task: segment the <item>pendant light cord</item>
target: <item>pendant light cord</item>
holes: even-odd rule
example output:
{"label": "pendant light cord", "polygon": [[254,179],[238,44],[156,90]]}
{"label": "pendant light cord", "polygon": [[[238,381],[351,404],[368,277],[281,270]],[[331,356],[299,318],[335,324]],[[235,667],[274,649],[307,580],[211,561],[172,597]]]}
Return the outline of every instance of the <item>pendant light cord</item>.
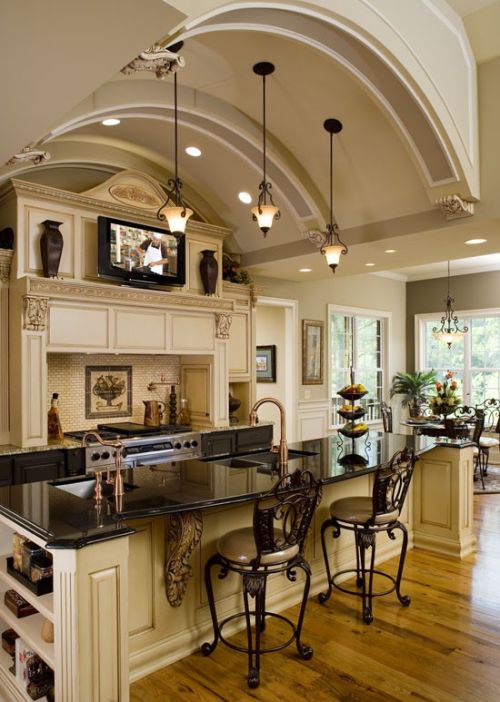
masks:
{"label": "pendant light cord", "polygon": [[448,259],[448,290],[447,295],[449,299],[450,296],[450,262]]}
{"label": "pendant light cord", "polygon": [[[178,109],[177,96],[177,71],[174,74],[174,146],[175,168],[175,180],[177,184],[178,178],[178,120],[177,113]],[[178,201],[174,204],[178,205]]]}
{"label": "pendant light cord", "polygon": [[333,135],[330,131],[330,225],[333,232]]}
{"label": "pendant light cord", "polygon": [[[263,138],[263,182],[266,183],[266,75],[263,75]],[[264,204],[266,204],[266,193],[264,188]]]}

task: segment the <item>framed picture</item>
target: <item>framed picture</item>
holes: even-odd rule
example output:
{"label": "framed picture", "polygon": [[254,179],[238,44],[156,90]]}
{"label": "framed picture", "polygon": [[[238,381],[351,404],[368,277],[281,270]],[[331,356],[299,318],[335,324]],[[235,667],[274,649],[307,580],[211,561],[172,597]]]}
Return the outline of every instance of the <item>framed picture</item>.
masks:
{"label": "framed picture", "polygon": [[94,418],[105,418],[131,416],[132,412],[132,366],[85,366],[85,415],[87,419]]}
{"label": "framed picture", "polygon": [[276,382],[276,345],[268,345],[266,346],[257,346],[256,361],[256,376],[257,382]]}
{"label": "framed picture", "polygon": [[302,384],[323,384],[323,336],[324,322],[311,320],[303,320],[302,327]]}

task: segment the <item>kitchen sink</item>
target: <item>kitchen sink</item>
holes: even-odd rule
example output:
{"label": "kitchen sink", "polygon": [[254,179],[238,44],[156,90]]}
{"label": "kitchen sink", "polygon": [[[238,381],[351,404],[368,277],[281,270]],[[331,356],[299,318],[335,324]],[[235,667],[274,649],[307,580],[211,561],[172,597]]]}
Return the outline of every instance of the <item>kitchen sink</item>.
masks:
{"label": "kitchen sink", "polygon": [[213,462],[218,464],[227,466],[233,468],[247,468],[256,467],[262,465],[262,461],[248,458],[243,459],[236,457],[224,459],[214,459]]}
{"label": "kitchen sink", "polygon": [[[89,478],[83,478],[70,481],[50,483],[53,487],[83,499],[91,499],[94,497],[96,481],[95,478]],[[112,497],[113,489],[113,485],[109,485],[104,479],[102,482],[102,493],[103,497]],[[135,490],[136,486],[125,483],[124,488],[125,493]]]}
{"label": "kitchen sink", "polygon": [[[254,465],[269,464],[275,464],[279,462],[279,453],[268,451],[258,452],[251,454],[247,454],[239,457],[240,460],[248,461],[252,461]],[[288,462],[303,458],[306,458],[310,456],[317,455],[315,452],[299,451],[300,450],[288,449]]]}

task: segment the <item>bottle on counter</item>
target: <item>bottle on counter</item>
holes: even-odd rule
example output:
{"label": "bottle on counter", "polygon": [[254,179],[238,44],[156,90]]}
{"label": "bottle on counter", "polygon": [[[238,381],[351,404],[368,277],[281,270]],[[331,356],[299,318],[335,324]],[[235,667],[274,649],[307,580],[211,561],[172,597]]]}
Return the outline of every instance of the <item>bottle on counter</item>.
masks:
{"label": "bottle on counter", "polygon": [[48,437],[49,441],[62,441],[64,437],[59,416],[58,400],[59,394],[57,393],[53,393],[50,408],[48,412]]}
{"label": "bottle on counter", "polygon": [[191,420],[190,413],[188,407],[188,403],[187,399],[183,398],[180,401],[180,410],[177,417],[177,425],[189,426],[191,424]]}

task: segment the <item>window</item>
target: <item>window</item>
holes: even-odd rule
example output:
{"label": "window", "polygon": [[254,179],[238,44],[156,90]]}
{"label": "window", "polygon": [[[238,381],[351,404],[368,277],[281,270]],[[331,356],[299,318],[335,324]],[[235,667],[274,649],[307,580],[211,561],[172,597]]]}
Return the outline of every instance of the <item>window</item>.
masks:
{"label": "window", "polygon": [[453,343],[450,349],[442,342],[435,339],[432,334],[432,328],[437,326],[437,315],[417,316],[419,335],[420,356],[417,360],[419,369],[434,369],[440,376],[449,369],[454,371],[463,384],[462,399],[465,404],[476,405],[487,399],[500,399],[500,313],[495,312],[491,314],[475,313],[468,316],[459,315],[460,322],[469,327],[469,331],[460,341]]}
{"label": "window", "polygon": [[351,383],[351,369],[354,383],[362,383],[369,391],[361,401],[366,411],[365,421],[380,421],[380,404],[384,396],[385,374],[385,357],[384,348],[387,335],[387,315],[374,311],[340,308],[329,305],[329,351],[330,385],[332,401],[332,410],[331,425],[341,425],[345,421],[338,416],[337,410],[345,401],[336,394],[340,389]]}

